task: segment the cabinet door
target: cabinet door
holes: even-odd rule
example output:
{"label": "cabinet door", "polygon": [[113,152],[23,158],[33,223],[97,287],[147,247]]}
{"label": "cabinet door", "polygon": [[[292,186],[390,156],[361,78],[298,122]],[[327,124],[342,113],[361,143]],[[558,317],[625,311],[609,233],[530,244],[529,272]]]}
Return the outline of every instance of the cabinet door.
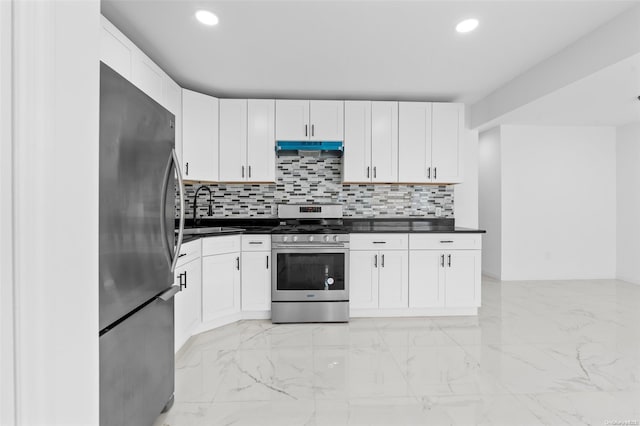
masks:
{"label": "cabinet door", "polygon": [[474,307],[480,305],[480,251],[476,250],[445,251],[445,307]]}
{"label": "cabinet door", "polygon": [[182,156],[182,90],[179,85],[169,78],[167,77],[164,82],[165,87],[164,89],[165,93],[166,107],[169,111],[173,113],[175,117],[175,148],[178,158],[181,167],[183,163]]}
{"label": "cabinet door", "polygon": [[186,342],[191,335],[192,331],[201,321],[201,312],[202,308],[201,301],[201,260],[198,258],[177,269],[176,269],[174,285],[180,285],[180,282],[187,285],[175,297],[175,346],[176,352]]}
{"label": "cabinet door", "polygon": [[351,309],[378,309],[378,281],[379,257],[377,251],[350,251],[349,266],[349,284],[350,288],[349,292],[350,306]]}
{"label": "cabinet door", "polygon": [[310,101],[310,135],[309,139],[313,141],[342,141],[344,138],[344,101],[316,100]]}
{"label": "cabinet door", "polygon": [[371,109],[371,116],[372,128],[371,132],[372,144],[372,182],[398,182],[398,102],[372,102]]}
{"label": "cabinet door", "polygon": [[247,180],[255,182],[275,182],[275,100],[248,100],[248,120],[247,153]]}
{"label": "cabinet door", "polygon": [[247,153],[247,100],[241,99],[220,99],[219,104],[219,115],[220,119],[219,126],[219,175],[220,181],[231,182],[237,182],[247,180],[248,172],[246,163]]}
{"label": "cabinet door", "polygon": [[182,90],[182,102],[183,112],[182,116],[183,146],[183,174],[185,180],[196,181],[218,181],[218,99],[188,90]]}
{"label": "cabinet door", "polygon": [[118,30],[107,20],[102,15],[102,30],[100,48],[100,60],[106,64],[128,80],[131,81],[131,73],[133,57],[133,44]]}
{"label": "cabinet door", "polygon": [[379,254],[379,308],[408,308],[408,251],[381,251]]}
{"label": "cabinet door", "polygon": [[462,175],[461,171],[460,150],[462,118],[462,105],[454,103],[433,103],[432,122],[432,181],[436,182],[451,183],[461,182]]}
{"label": "cabinet door", "polygon": [[344,101],[344,144],[343,167],[343,182],[371,182],[371,101]]}
{"label": "cabinet door", "polygon": [[409,307],[414,308],[420,308],[443,307],[445,299],[444,292],[444,280],[443,253],[436,250],[411,250],[409,256]]}
{"label": "cabinet door", "polygon": [[297,141],[308,140],[310,132],[309,125],[309,100],[276,100],[276,140],[287,141]]}
{"label": "cabinet door", "polygon": [[239,312],[240,300],[240,272],[239,268],[240,260],[240,253],[228,253],[223,255],[207,256],[202,258],[202,314],[204,322]]}
{"label": "cabinet door", "polygon": [[399,102],[398,157],[399,162],[398,171],[400,182],[417,183],[425,183],[430,181],[431,171],[431,122],[432,110],[431,103],[421,102]]}
{"label": "cabinet door", "polygon": [[241,307],[243,311],[269,311],[271,303],[271,252],[242,252],[241,271]]}
{"label": "cabinet door", "polygon": [[135,85],[157,102],[165,107],[164,90],[164,72],[140,50],[136,49],[133,56],[131,80]]}

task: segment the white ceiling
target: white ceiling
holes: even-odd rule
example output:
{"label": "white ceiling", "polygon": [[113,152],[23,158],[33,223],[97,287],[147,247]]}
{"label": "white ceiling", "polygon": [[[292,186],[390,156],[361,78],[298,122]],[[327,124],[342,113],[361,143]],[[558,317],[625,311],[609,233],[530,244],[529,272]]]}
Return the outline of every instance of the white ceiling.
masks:
{"label": "white ceiling", "polygon": [[[475,102],[539,62],[547,58],[637,3],[632,1],[400,1],[322,1],[316,0],[262,1],[158,0],[102,0],[102,13],[184,87],[223,97],[250,97],[421,100]],[[219,15],[220,23],[217,27],[204,27],[195,20],[193,13],[203,7]],[[463,35],[454,32],[455,23],[466,17],[477,17],[481,24],[475,32]]]}
{"label": "white ceiling", "polygon": [[[608,67],[511,112],[497,120],[501,124],[552,125],[568,125],[617,126],[640,122],[640,59],[640,53]],[[483,129],[489,128],[492,124],[486,124]]]}

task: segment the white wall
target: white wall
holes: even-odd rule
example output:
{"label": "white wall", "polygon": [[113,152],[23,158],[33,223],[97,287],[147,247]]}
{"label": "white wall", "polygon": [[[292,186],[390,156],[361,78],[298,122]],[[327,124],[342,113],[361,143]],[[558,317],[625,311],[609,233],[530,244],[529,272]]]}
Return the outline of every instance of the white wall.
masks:
{"label": "white wall", "polygon": [[617,278],[623,280],[640,284],[640,122],[617,128]]}
{"label": "white wall", "polygon": [[483,236],[482,269],[483,273],[497,279],[501,278],[501,258],[502,254],[501,237],[502,232],[501,225],[501,145],[500,126],[479,134],[479,141],[478,157],[479,183],[478,189],[479,197],[479,227],[487,231]]}
{"label": "white wall", "polygon": [[[98,331],[98,184],[99,57],[100,4],[98,0],[73,1],[14,1],[14,75],[14,188],[15,276],[17,416],[17,425],[98,425],[99,350]],[[62,208],[63,200],[74,200],[74,209]]]}
{"label": "white wall", "polygon": [[615,127],[555,127],[533,126],[501,126],[502,198],[502,280],[594,279],[615,277],[616,259],[616,165]]}
{"label": "white wall", "polygon": [[14,331],[13,282],[13,234],[12,189],[13,185],[12,148],[12,89],[11,85],[12,53],[11,41],[12,31],[12,2],[0,1],[0,159],[0,425],[15,425]]}
{"label": "white wall", "polygon": [[454,186],[454,211],[456,226],[461,227],[474,228],[478,228],[478,131],[473,131],[465,130],[461,148],[461,152],[463,165],[463,182]]}

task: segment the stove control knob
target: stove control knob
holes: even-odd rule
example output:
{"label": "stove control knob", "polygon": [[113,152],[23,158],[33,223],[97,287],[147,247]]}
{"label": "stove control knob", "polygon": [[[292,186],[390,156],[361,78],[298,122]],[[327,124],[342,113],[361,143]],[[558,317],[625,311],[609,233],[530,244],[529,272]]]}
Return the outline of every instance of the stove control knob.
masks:
{"label": "stove control knob", "polygon": [[339,241],[339,237],[338,235],[334,235],[333,237],[333,241],[337,242]]}
{"label": "stove control knob", "polygon": [[298,240],[298,237],[297,236],[293,236],[292,239],[294,242]]}
{"label": "stove control knob", "polygon": [[328,242],[330,240],[330,236],[329,235],[325,235],[324,237],[324,241]]}
{"label": "stove control knob", "polygon": [[287,242],[289,238],[288,236],[283,236],[282,240],[283,242]]}
{"label": "stove control knob", "polygon": [[314,241],[314,237],[313,236],[309,236],[308,239],[310,242],[313,241]]}

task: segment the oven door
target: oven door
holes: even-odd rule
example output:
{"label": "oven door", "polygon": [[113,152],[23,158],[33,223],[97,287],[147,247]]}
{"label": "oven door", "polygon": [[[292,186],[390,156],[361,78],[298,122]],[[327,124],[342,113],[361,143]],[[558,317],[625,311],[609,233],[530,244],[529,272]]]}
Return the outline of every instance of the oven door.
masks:
{"label": "oven door", "polygon": [[274,248],[271,253],[274,264],[272,268],[272,301],[348,301],[349,289],[348,279],[349,263],[349,252],[347,248],[341,247],[318,247],[307,246],[291,248]]}

